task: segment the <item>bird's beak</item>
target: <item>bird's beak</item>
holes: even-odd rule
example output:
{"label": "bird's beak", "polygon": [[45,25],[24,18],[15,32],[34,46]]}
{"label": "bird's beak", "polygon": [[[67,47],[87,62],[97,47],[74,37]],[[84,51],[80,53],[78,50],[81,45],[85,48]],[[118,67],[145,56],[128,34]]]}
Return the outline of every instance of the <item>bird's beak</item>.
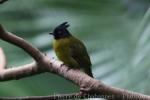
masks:
{"label": "bird's beak", "polygon": [[48,33],[51,35],[53,35],[53,33]]}

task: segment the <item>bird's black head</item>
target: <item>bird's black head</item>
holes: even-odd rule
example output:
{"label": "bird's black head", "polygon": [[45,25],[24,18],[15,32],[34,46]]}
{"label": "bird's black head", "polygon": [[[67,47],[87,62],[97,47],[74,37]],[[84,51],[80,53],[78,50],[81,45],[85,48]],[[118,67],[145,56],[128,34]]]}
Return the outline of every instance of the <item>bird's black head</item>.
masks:
{"label": "bird's black head", "polygon": [[49,33],[54,36],[55,39],[59,39],[71,36],[71,35],[67,29],[69,26],[70,25],[66,22],[63,23],[56,27],[52,33]]}

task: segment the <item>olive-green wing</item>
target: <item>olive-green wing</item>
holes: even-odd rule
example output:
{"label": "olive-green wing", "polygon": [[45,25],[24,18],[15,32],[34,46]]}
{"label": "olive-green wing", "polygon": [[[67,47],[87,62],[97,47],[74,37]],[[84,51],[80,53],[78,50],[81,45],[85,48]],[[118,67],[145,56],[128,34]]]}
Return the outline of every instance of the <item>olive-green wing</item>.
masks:
{"label": "olive-green wing", "polygon": [[75,43],[71,45],[70,52],[71,56],[80,64],[78,65],[81,65],[80,67],[85,67],[83,65],[90,66],[91,66],[91,63],[90,58],[86,49],[84,45],[82,44],[84,43],[82,43],[78,42],[80,43]]}
{"label": "olive-green wing", "polygon": [[90,58],[86,49],[86,48],[83,43],[79,41],[80,42],[74,42],[74,44],[72,44],[70,50],[70,54],[75,61],[80,65],[79,68],[80,68],[86,73],[90,76],[93,77],[93,75],[91,69],[91,63]]}

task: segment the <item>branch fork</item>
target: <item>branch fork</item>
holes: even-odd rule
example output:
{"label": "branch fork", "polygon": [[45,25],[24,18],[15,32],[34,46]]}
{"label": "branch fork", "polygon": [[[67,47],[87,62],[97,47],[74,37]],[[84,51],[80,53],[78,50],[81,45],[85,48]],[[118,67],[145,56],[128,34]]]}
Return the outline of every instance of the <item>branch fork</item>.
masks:
{"label": "branch fork", "polygon": [[92,78],[83,72],[82,72],[79,70],[72,69],[63,64],[63,62],[56,60],[47,56],[41,52],[35,47],[23,39],[9,32],[0,24],[0,39],[2,40],[10,43],[17,46],[17,47],[21,48],[33,58],[35,60],[32,63],[16,67],[7,69],[5,68],[6,64],[6,60],[5,55],[2,49],[0,47],[0,81],[6,81],[20,79],[26,77],[30,77],[30,76],[39,74],[47,72],[53,73],[58,75],[70,81],[71,81],[80,87],[81,91],[81,93],[69,94],[65,94],[50,96],[40,96],[22,97],[10,98],[6,97],[0,98],[0,99],[9,100],[26,100],[30,99],[35,100],[45,100],[49,99],[54,100],[58,100],[58,96],[60,100],[61,99],[64,99],[62,98],[67,97],[67,99],[73,99],[78,98],[76,97],[83,98],[94,97],[95,94],[97,98],[98,97],[105,98],[111,100],[150,100],[150,96],[149,96],[142,94],[129,91],[122,89],[117,88],[103,84],[102,82],[93,78]]}

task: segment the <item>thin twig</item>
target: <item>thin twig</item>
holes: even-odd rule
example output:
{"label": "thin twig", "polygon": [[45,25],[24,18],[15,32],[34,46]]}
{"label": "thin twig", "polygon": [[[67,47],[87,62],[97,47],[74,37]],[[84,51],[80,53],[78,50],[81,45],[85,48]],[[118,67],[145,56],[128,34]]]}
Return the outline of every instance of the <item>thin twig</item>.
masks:
{"label": "thin twig", "polygon": [[4,70],[6,66],[6,58],[2,48],[0,48],[0,72]]}

